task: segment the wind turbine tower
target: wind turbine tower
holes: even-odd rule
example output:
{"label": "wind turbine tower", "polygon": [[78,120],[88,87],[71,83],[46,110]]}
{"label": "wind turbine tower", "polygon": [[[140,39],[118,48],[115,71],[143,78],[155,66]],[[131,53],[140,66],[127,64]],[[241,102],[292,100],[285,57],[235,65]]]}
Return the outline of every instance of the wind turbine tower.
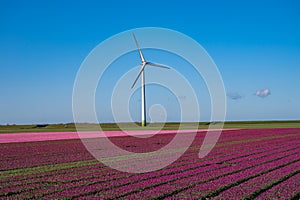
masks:
{"label": "wind turbine tower", "polygon": [[141,118],[141,124],[142,126],[146,126],[146,106],[145,81],[145,70],[144,70],[146,65],[154,66],[155,67],[159,67],[163,68],[170,69],[169,67],[154,63],[150,62],[147,62],[144,58],[143,54],[141,50],[135,35],[133,34],[134,39],[140,56],[141,62],[141,68],[131,88],[133,88],[135,85],[140,76],[142,76],[141,80],[142,96],[142,101]]}

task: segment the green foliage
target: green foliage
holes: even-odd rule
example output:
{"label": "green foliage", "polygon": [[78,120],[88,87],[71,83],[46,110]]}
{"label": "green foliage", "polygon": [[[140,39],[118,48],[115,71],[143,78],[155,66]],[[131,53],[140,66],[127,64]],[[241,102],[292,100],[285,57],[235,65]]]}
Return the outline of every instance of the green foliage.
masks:
{"label": "green foliage", "polygon": [[[11,133],[34,132],[75,132],[76,128],[74,123],[69,123],[65,124],[44,124],[22,125],[0,125],[0,133]],[[243,129],[262,128],[300,128],[300,121],[293,121],[230,121],[224,123],[224,128],[239,128]],[[160,123],[155,123],[149,124],[145,127],[141,127],[141,123],[122,123],[122,127],[128,130],[158,130],[162,128],[164,130],[175,130],[179,128],[184,129],[190,129],[194,128],[197,123],[187,122],[183,123],[175,122],[169,122],[164,124]],[[101,129],[106,131],[113,130],[120,130],[118,124],[112,123],[95,124],[87,123],[77,124],[77,127],[90,129],[95,130],[99,130],[99,126],[101,126]],[[209,125],[212,125],[218,122],[198,122],[198,129],[205,129],[209,128]]]}

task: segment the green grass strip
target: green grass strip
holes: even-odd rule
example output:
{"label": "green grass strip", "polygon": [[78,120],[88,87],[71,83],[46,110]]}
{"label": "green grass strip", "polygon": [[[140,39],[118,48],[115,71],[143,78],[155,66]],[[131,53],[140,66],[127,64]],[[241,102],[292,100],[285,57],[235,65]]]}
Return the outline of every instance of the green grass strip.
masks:
{"label": "green grass strip", "polygon": [[[77,131],[76,128],[88,130],[93,130],[97,131],[101,125],[101,129],[106,131],[113,130],[120,130],[119,125],[114,123],[100,124],[77,124],[77,126],[73,123],[68,123],[66,124],[43,124],[21,125],[0,125],[0,133],[12,133],[35,132],[73,132]],[[141,127],[139,123],[122,123],[122,127],[128,130],[160,130],[162,126],[162,130],[176,130],[180,127],[183,129],[194,129],[196,125],[201,129],[206,129],[215,124],[215,122],[186,122],[182,123],[174,122],[169,122],[164,124],[162,123],[152,123],[145,127]],[[258,128],[300,128],[300,120],[284,120],[282,121],[230,121],[224,122],[224,128],[245,128],[249,129]]]}
{"label": "green grass strip", "polygon": [[67,169],[84,166],[87,166],[92,165],[98,162],[97,160],[92,159],[90,160],[80,161],[65,163],[61,163],[49,165],[45,165],[33,167],[29,167],[23,168],[0,171],[0,178],[3,178],[15,176],[22,176],[32,174],[38,174],[42,172],[49,172],[58,170]]}

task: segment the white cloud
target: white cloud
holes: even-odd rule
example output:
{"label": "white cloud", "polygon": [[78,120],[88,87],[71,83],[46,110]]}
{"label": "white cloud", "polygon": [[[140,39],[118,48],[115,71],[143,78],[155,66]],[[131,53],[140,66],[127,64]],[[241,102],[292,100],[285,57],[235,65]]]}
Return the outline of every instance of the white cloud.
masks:
{"label": "white cloud", "polygon": [[257,90],[255,94],[256,96],[264,98],[265,97],[269,96],[271,93],[270,89],[269,89],[265,88],[267,89]]}
{"label": "white cloud", "polygon": [[227,93],[227,97],[228,97],[233,100],[238,100],[243,98],[244,97],[240,94],[236,92],[232,93]]}

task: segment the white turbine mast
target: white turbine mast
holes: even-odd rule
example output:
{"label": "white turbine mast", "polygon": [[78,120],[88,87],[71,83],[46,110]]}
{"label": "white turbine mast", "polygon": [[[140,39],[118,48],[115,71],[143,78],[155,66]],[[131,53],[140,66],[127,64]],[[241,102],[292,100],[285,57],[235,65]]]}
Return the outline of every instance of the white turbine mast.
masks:
{"label": "white turbine mast", "polygon": [[146,114],[145,89],[145,70],[144,70],[146,66],[147,65],[169,69],[170,69],[169,67],[162,65],[150,62],[147,62],[144,57],[141,50],[137,40],[133,32],[133,36],[139,53],[141,61],[141,68],[131,88],[133,88],[135,85],[140,76],[142,75],[142,111],[142,116],[141,124],[142,126],[146,126]]}

